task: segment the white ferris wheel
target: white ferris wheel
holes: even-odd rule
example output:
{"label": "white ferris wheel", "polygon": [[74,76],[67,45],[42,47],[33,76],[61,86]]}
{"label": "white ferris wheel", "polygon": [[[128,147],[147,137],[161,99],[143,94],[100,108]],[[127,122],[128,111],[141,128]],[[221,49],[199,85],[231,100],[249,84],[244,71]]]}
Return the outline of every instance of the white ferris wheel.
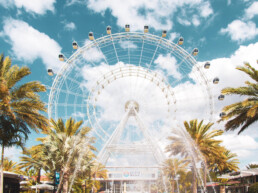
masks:
{"label": "white ferris wheel", "polygon": [[[172,127],[176,127],[185,121],[197,118],[212,120],[214,115],[212,87],[220,81],[217,77],[209,77],[207,72],[210,66],[209,61],[203,64],[197,62],[195,58],[199,52],[197,48],[193,48],[189,54],[183,47],[184,40],[181,36],[176,43],[170,41],[166,38],[167,32],[163,31],[159,36],[149,33],[149,26],[144,26],[143,32],[130,32],[130,25],[125,25],[125,32],[111,33],[111,26],[107,27],[105,36],[95,38],[93,32],[89,32],[89,39],[83,42],[81,47],[75,40],[72,44],[75,51],[69,58],[60,53],[59,58],[64,64],[60,71],[55,74],[52,69],[48,69],[49,76],[55,75],[50,93],[48,105],[48,114],[50,118],[57,119],[61,117],[65,119],[72,117],[78,120],[84,120],[85,124],[92,128],[92,136],[96,136],[96,145],[99,151],[97,159],[108,167],[156,167],[165,159],[164,148],[166,144],[166,139],[170,132]],[[221,95],[219,99],[221,100],[225,97]]]}

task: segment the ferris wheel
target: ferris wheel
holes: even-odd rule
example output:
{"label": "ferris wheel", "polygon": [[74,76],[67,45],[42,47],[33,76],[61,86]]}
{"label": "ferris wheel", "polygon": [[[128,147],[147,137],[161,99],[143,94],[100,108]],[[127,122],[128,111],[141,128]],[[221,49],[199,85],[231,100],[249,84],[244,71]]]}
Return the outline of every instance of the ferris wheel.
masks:
{"label": "ferris wheel", "polygon": [[[72,117],[78,120],[84,120],[85,124],[92,128],[92,135],[96,137],[96,144],[100,152],[98,158],[105,164],[115,165],[109,155],[120,152],[120,156],[113,155],[121,158],[121,152],[128,151],[132,153],[146,152],[148,144],[150,150],[154,151],[155,160],[162,160],[162,148],[170,128],[187,120],[198,118],[212,120],[214,115],[212,87],[219,82],[219,78],[206,76],[211,63],[199,64],[195,58],[199,52],[197,48],[193,48],[189,54],[183,47],[184,40],[181,36],[176,43],[169,41],[166,37],[168,32],[163,30],[160,36],[149,34],[149,26],[144,26],[143,32],[131,32],[130,25],[125,25],[125,32],[112,33],[110,25],[106,29],[107,35],[97,38],[90,32],[88,38],[81,46],[75,40],[72,45],[75,51],[69,58],[60,53],[59,58],[64,64],[60,71],[56,74],[52,69],[48,69],[48,74],[55,77],[50,92],[48,106],[48,116],[57,120],[60,116],[65,119]],[[224,95],[220,95],[219,101],[223,99]],[[146,161],[145,165],[151,164]],[[114,144],[119,144],[119,148]]]}

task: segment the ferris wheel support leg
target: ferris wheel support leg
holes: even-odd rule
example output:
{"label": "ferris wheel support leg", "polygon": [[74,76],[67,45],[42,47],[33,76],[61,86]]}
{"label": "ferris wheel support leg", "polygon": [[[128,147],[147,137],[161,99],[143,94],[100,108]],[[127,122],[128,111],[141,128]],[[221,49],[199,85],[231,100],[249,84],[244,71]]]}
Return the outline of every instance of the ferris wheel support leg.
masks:
{"label": "ferris wheel support leg", "polygon": [[161,164],[164,161],[165,157],[164,153],[162,151],[158,146],[159,145],[154,144],[153,141],[148,133],[148,132],[145,126],[141,120],[137,112],[134,109],[135,113],[135,117],[137,124],[138,122],[139,127],[141,130],[144,136],[145,137],[152,148],[153,154],[157,162],[157,163]]}
{"label": "ferris wheel support leg", "polygon": [[109,139],[105,144],[104,146],[100,152],[98,156],[98,160],[102,162],[100,163],[106,164],[107,161],[110,155],[107,147],[111,145],[112,144],[117,144],[118,141],[121,136],[124,129],[126,123],[127,123],[129,116],[129,111],[127,111],[117,127],[116,128]]}

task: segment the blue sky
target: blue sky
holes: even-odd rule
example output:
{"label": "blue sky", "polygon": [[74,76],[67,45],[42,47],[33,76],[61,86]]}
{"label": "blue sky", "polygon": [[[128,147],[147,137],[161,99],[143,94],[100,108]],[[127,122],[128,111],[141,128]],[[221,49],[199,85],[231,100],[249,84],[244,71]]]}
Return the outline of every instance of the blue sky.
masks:
{"label": "blue sky", "polygon": [[[93,31],[96,38],[106,35],[106,26],[112,26],[112,33],[124,31],[124,25],[129,22],[132,31],[142,31],[144,24],[150,25],[150,33],[159,35],[163,29],[168,31],[167,39],[176,42],[179,36],[183,36],[185,40],[183,48],[190,52],[194,47],[198,47],[200,53],[196,59],[200,62],[210,61],[212,65],[210,75],[221,77],[221,82],[215,90],[219,94],[219,90],[227,86],[241,86],[246,79],[242,74],[236,71],[235,67],[247,61],[256,66],[258,44],[258,1],[240,0],[236,1],[226,0],[180,0],[168,0],[158,1],[138,0],[124,1],[114,0],[110,1],[100,0],[68,0],[64,1],[58,0],[36,0],[32,1],[20,0],[0,0],[1,25],[0,30],[0,51],[7,55],[11,56],[14,64],[30,66],[32,73],[27,80],[38,80],[47,85],[52,85],[53,79],[47,75],[46,70],[50,68],[57,72],[63,64],[59,62],[57,56],[61,52],[68,56],[74,52],[71,47],[71,43],[75,40],[82,46],[88,37],[88,32]],[[238,154],[242,167],[249,163],[258,161],[258,134],[257,123],[245,132],[238,136],[236,132],[227,132],[223,137],[225,145]],[[239,99],[233,97],[220,103],[214,102],[218,112],[221,107]],[[34,133],[28,142],[28,146],[35,143],[34,139],[38,135]],[[48,95],[43,95],[42,99],[47,103]],[[11,149],[8,154],[13,154],[16,149]],[[223,124],[218,124],[217,128],[223,128]]]}

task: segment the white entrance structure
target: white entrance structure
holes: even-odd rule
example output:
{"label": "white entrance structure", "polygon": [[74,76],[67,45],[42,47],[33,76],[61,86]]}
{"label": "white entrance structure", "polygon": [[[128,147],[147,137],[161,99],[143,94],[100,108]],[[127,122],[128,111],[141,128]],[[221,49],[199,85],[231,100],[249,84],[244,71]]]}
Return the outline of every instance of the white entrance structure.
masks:
{"label": "white entrance structure", "polygon": [[[108,176],[109,180],[105,180],[106,189],[112,192],[150,192],[150,188],[151,184],[155,182],[158,177],[159,167],[165,159],[165,155],[164,154],[158,145],[153,142],[153,140],[148,132],[148,130],[140,118],[138,113],[140,108],[138,103],[132,100],[126,102],[125,107],[125,113],[122,119],[98,155],[98,159],[102,164],[106,165],[108,160],[113,153],[137,154],[151,153],[156,161],[156,166],[145,166],[140,164],[136,166],[108,166]],[[118,142],[121,137],[125,127],[130,117],[135,119],[138,127],[142,133],[148,144],[118,144]],[[107,184],[109,181],[111,184],[109,182],[109,188]],[[138,160],[139,162],[142,160]]]}

